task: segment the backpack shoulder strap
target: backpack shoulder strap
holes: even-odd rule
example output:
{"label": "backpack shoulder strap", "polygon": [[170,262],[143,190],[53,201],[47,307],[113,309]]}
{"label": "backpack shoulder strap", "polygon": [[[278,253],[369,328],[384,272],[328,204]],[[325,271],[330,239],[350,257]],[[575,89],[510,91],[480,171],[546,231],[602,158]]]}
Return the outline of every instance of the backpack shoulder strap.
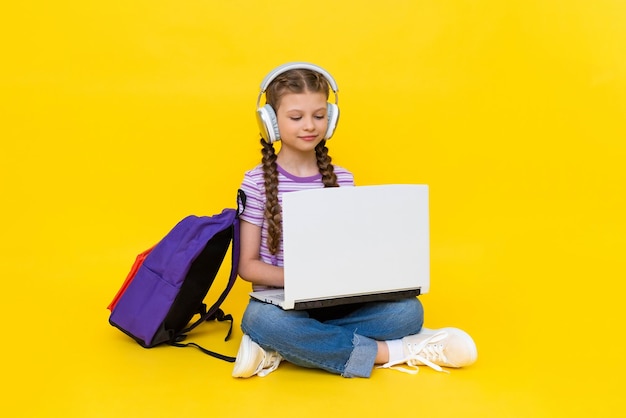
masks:
{"label": "backpack shoulder strap", "polygon": [[236,357],[228,356],[211,351],[197,344],[192,342],[188,343],[181,343],[173,342],[169,344],[176,347],[194,347],[198,349],[204,353],[211,356],[228,362],[233,363],[236,361]]}
{"label": "backpack shoulder strap", "polygon": [[185,347],[192,346],[197,348],[206,354],[230,362],[234,362],[235,358],[210,351],[194,343],[180,343],[178,338],[191,331],[201,323],[213,319],[220,321],[230,320],[231,322],[229,330],[226,336],[225,341],[229,339],[232,331],[233,319],[230,314],[226,315],[219,308],[229,293],[236,281],[238,274],[238,267],[240,255],[239,224],[239,216],[245,208],[246,196],[242,190],[238,190],[238,197],[237,210],[235,214],[231,228],[232,228],[231,272],[226,287],[215,303],[197,320],[193,324],[179,332],[177,336],[170,344],[179,347]]}
{"label": "backpack shoulder strap", "polygon": [[[238,274],[239,252],[240,254],[239,241],[239,221],[236,217],[231,227],[233,231],[232,242],[232,252],[231,270],[227,285],[217,300],[201,317],[188,327],[180,331],[179,335],[188,333],[201,323],[210,319],[214,316],[232,288],[236,280]],[[228,340],[231,332],[229,331],[225,339]],[[231,330],[232,328],[232,321],[231,323]]]}

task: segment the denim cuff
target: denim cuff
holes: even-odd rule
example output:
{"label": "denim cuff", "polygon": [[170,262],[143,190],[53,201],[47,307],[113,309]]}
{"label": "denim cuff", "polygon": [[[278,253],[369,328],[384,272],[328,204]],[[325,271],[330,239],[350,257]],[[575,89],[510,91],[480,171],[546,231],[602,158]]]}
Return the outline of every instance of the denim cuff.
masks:
{"label": "denim cuff", "polygon": [[354,334],[353,339],[353,349],[342,374],[343,377],[361,377],[366,378],[371,376],[378,349],[376,341],[369,338]]}

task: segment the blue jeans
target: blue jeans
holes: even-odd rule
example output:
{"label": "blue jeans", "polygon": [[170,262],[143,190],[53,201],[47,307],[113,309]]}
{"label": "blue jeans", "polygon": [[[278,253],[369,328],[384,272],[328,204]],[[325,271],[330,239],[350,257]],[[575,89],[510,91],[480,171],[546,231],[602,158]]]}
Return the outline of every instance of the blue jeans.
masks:
{"label": "blue jeans", "polygon": [[254,300],[250,300],[243,317],[241,326],[244,333],[266,350],[273,350],[282,355],[284,359],[299,366],[322,369],[346,377],[369,377],[372,371],[377,353],[377,341],[396,339],[417,333],[422,329],[424,314],[422,304],[417,298],[408,298],[395,301],[375,302],[309,310],[304,311],[284,310],[273,305]]}

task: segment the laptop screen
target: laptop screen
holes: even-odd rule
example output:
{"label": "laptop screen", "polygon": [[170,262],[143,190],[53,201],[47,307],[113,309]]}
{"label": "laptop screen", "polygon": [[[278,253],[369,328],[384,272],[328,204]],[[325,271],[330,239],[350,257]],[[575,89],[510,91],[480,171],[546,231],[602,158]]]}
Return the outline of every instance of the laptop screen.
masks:
{"label": "laptop screen", "polygon": [[312,300],[375,293],[392,292],[420,287],[423,294],[429,290],[430,263],[428,185],[379,185],[317,189],[287,193],[283,197],[283,225],[285,284],[285,298],[291,300]]}

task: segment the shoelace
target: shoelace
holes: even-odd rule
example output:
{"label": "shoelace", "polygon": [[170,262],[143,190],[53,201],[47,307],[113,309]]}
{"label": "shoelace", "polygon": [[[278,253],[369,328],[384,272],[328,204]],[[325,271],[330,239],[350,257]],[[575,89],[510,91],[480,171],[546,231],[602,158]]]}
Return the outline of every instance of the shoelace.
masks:
{"label": "shoelace", "polygon": [[260,363],[256,373],[259,377],[263,377],[276,370],[282,360],[282,356],[276,352],[266,352],[264,360]]}
{"label": "shoelace", "polygon": [[[444,345],[439,343],[448,336],[447,332],[441,331],[431,336],[416,344],[407,344],[409,355],[405,358],[392,363],[390,362],[380,366],[377,368],[388,368],[411,374],[416,374],[420,371],[418,365],[423,364],[437,371],[442,372],[449,373],[449,371],[443,369],[438,365],[433,362],[437,361],[447,363],[449,363],[443,351]],[[406,364],[410,368],[400,367],[394,367],[400,364]]]}

